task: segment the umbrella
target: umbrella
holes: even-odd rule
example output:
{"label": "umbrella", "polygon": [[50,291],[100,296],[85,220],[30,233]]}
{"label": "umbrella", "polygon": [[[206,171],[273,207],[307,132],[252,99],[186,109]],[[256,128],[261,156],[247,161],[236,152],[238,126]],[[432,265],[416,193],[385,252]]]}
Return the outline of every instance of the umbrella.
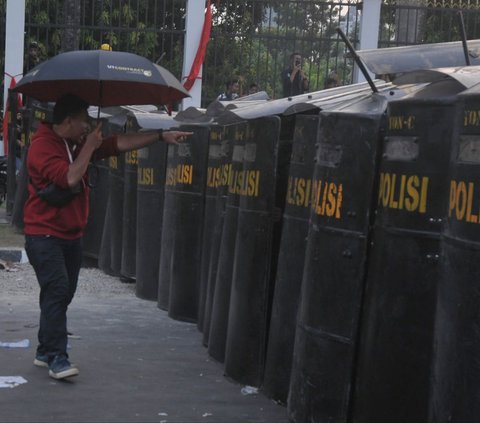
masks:
{"label": "umbrella", "polygon": [[41,101],[54,102],[65,93],[75,94],[90,104],[102,107],[121,105],[151,104],[155,105],[164,104],[171,104],[190,95],[181,84],[169,71],[141,56],[131,53],[100,50],[87,50],[62,53],[38,65],[25,75],[13,90],[27,95]]}

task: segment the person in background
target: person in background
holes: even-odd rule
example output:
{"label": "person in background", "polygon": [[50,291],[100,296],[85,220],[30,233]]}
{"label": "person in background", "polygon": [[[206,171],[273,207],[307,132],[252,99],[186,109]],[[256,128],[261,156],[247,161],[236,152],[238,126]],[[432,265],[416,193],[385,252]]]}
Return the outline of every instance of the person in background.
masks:
{"label": "person in background", "polygon": [[238,80],[237,79],[233,79],[226,82],[226,88],[225,92],[224,92],[217,97],[218,102],[219,101],[231,101],[236,99],[239,97],[239,93],[240,85]]}
{"label": "person in background", "polygon": [[302,94],[308,91],[309,87],[309,81],[304,72],[302,68],[302,58],[301,53],[295,52],[290,55],[290,66],[282,72],[283,90],[283,96],[288,97],[297,95]]}
{"label": "person in background", "polygon": [[337,73],[333,71],[331,72],[330,72],[325,80],[324,87],[325,89],[337,87],[340,85],[340,81]]}
{"label": "person in background", "polygon": [[254,94],[258,92],[259,91],[257,83],[251,83],[249,87],[248,95]]}
{"label": "person in background", "polygon": [[191,132],[174,131],[120,134],[103,139],[100,124],[91,130],[87,110],[89,105],[77,95],[67,94],[58,99],[53,108],[53,123],[41,123],[33,137],[27,156],[27,166],[30,177],[28,188],[29,195],[24,207],[24,219],[25,247],[30,263],[33,267],[40,287],[40,323],[38,333],[38,345],[34,361],[35,366],[48,368],[50,378],[62,379],[80,374],[78,368],[71,364],[67,352],[67,309],[75,294],[82,258],[82,237],[89,213],[89,191],[87,169],[94,152],[96,160],[141,148],[159,141],[175,144],[184,140]]}
{"label": "person in background", "polygon": [[39,54],[40,54],[38,42],[32,41],[29,45],[27,54],[24,61],[24,66],[23,73],[24,75],[40,63],[40,59]]}

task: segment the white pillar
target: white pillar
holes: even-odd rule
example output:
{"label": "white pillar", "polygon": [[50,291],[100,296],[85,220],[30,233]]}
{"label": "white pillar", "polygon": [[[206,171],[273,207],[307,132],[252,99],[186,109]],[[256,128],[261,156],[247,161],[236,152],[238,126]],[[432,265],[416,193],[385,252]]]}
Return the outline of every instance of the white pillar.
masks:
{"label": "white pillar", "polygon": [[[8,89],[10,85],[11,79],[10,75],[14,76],[17,82],[21,79],[23,72],[24,50],[25,7],[25,0],[7,0],[6,11],[5,61],[4,74],[4,95],[3,110],[5,110],[6,101],[8,96]],[[0,145],[0,155],[4,155],[3,142]]]}
{"label": "white pillar", "polygon": [[[360,30],[360,45],[359,50],[372,49],[378,48],[380,18],[381,6],[382,0],[369,0],[363,2],[363,7],[361,15]],[[355,64],[354,77],[354,83],[363,82],[366,80]],[[369,75],[374,78],[374,73]]]}
{"label": "white pillar", "polygon": [[[184,55],[182,75],[182,84],[189,74],[199,46],[205,17],[205,0],[187,0],[186,11],[186,30],[184,44]],[[195,82],[190,91],[191,97],[183,99],[181,109],[184,110],[191,106],[200,108],[201,100],[202,81],[201,79],[203,66],[199,73],[198,78]]]}

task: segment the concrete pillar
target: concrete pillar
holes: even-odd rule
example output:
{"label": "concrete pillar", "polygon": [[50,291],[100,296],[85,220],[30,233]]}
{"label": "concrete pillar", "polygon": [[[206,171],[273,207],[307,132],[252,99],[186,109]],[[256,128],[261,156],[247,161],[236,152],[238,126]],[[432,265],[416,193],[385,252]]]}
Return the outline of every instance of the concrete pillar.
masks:
{"label": "concrete pillar", "polygon": [[[187,0],[186,11],[186,31],[184,43],[184,55],[182,77],[182,84],[185,80],[188,77],[198,49],[202,32],[205,16],[205,0]],[[191,97],[183,100],[181,109],[184,110],[191,106],[196,107],[200,107],[201,103],[201,98],[202,82],[201,78],[202,74],[202,68],[199,73],[198,77],[190,91]]]}
{"label": "concrete pillar", "polygon": [[[360,45],[358,50],[373,49],[378,48],[378,44],[380,20],[380,13],[382,0],[365,0],[362,5],[363,7],[361,15],[360,28]],[[366,80],[355,64],[354,75],[354,83],[363,82]],[[370,77],[374,78],[373,73]]]}
{"label": "concrete pillar", "polygon": [[[25,0],[7,0],[6,9],[5,63],[4,72],[4,93],[3,110],[5,110],[6,101],[8,97],[8,89],[10,85],[11,79],[10,75],[14,76],[17,82],[20,80],[23,74],[24,48],[25,11]],[[0,155],[4,155],[3,141],[0,144]]]}

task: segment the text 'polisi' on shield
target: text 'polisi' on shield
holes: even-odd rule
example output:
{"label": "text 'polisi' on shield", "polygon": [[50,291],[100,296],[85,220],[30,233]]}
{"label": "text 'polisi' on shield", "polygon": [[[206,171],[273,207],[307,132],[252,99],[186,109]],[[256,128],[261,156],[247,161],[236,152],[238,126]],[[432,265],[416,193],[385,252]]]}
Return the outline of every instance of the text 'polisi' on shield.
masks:
{"label": "text 'polisi' on shield", "polygon": [[[473,182],[451,180],[450,185],[449,208],[448,216],[454,218],[459,221],[464,221],[470,223],[479,223],[479,216],[480,212],[478,202],[474,206],[475,191],[475,187]],[[472,213],[473,209],[477,212]]]}
{"label": "text 'polisi' on shield", "polygon": [[417,175],[410,175],[381,172],[380,177],[378,200],[378,204],[387,208],[403,210],[404,209],[410,212],[425,213],[427,208],[427,198],[429,181],[429,177],[421,177]]}

